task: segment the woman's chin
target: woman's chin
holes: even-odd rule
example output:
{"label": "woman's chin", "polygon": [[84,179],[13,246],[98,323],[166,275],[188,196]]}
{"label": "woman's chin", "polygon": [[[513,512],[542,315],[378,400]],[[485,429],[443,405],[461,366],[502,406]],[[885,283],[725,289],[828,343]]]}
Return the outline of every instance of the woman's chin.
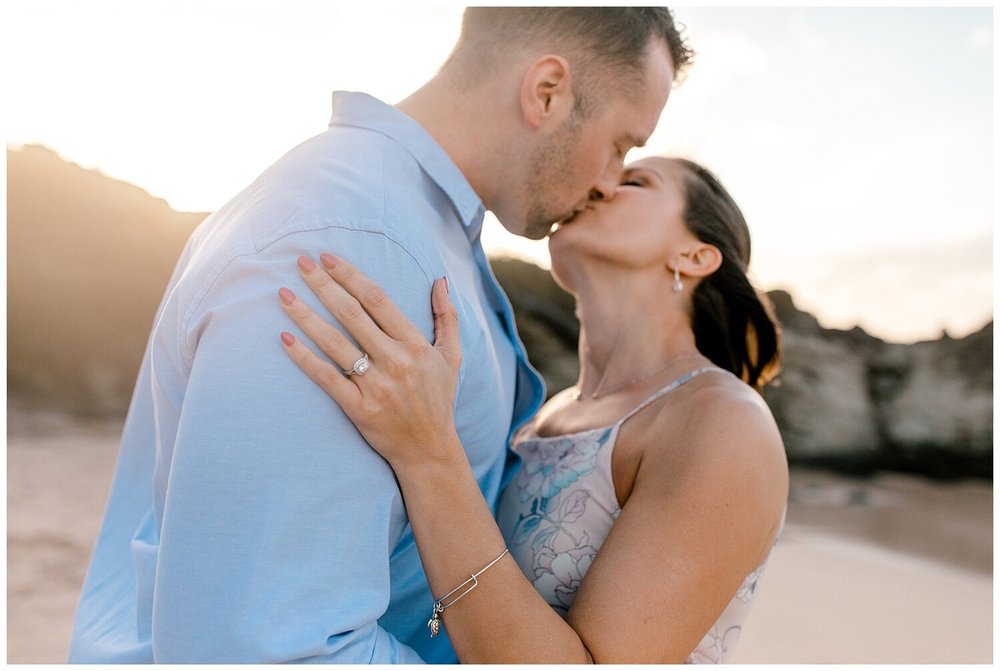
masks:
{"label": "woman's chin", "polygon": [[589,211],[585,211],[567,221],[556,224],[548,237],[548,246],[550,257],[555,264],[557,260],[562,259],[565,267],[572,267],[584,264],[590,264],[592,260],[603,256],[603,249],[606,244],[606,240],[602,240],[603,231],[599,228],[595,228],[588,219]]}
{"label": "woman's chin", "polygon": [[562,248],[558,243],[554,245],[550,237],[549,251],[550,253],[550,271],[553,278],[557,285],[568,293],[574,295],[572,279],[572,270],[576,264],[574,260],[575,256],[568,249]]}
{"label": "woman's chin", "polygon": [[571,284],[566,281],[566,273],[560,273],[560,269],[554,263],[550,269],[550,273],[555,283],[564,291],[574,296],[576,295]]}
{"label": "woman's chin", "polygon": [[568,250],[564,240],[563,239],[565,230],[561,228],[555,228],[548,236],[547,242],[550,258],[555,262],[556,257],[565,255]]}
{"label": "woman's chin", "polygon": [[548,248],[550,255],[554,260],[559,257],[576,259],[582,254],[586,253],[584,249],[593,243],[587,242],[587,236],[581,237],[580,232],[574,229],[575,224],[564,224],[555,228],[548,236]]}

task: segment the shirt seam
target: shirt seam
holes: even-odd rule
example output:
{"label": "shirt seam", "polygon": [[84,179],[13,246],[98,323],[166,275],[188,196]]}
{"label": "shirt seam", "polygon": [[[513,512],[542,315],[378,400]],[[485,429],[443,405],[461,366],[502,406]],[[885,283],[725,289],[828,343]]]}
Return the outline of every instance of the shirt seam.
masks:
{"label": "shirt seam", "polygon": [[191,323],[212,289],[229,267],[239,259],[256,256],[287,237],[303,233],[313,233],[333,229],[382,237],[404,252],[414,263],[423,275],[429,286],[433,283],[429,273],[422,263],[403,245],[385,232],[362,229],[348,226],[331,224],[309,228],[298,228],[275,237],[262,246],[240,253],[234,253],[219,263],[206,280],[188,308],[181,323],[182,327],[181,341],[186,368],[193,364],[194,348],[190,340]]}

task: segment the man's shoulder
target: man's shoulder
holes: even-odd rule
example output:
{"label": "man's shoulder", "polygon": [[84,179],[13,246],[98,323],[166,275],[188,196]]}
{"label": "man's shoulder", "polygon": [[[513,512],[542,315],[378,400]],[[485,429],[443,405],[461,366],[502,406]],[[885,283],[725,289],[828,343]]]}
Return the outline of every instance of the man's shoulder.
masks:
{"label": "man's shoulder", "polygon": [[398,177],[408,173],[416,179],[420,170],[419,162],[406,144],[391,136],[376,129],[353,126],[335,125],[295,146],[271,167],[279,176],[303,179],[308,183],[332,180],[349,188],[358,185],[372,186],[378,184],[389,188],[393,184],[383,184],[387,177],[393,176]]}
{"label": "man's shoulder", "polygon": [[434,240],[423,234],[427,218],[440,216],[441,204],[420,173],[419,164],[397,142],[377,132],[354,127],[333,127],[290,150],[196,229],[181,260],[177,281],[182,285],[174,296],[183,303],[199,302],[225,278],[246,284],[284,261],[292,273],[297,254],[317,255],[325,251],[353,255],[367,266],[410,267],[430,277],[440,272]]}
{"label": "man's shoulder", "polygon": [[327,131],[307,140],[286,153],[226,204],[206,219],[196,234],[194,243],[214,255],[240,255],[262,251],[282,237],[334,227],[362,230],[393,236],[395,227],[388,222],[395,221],[394,211],[398,210],[399,192],[405,192],[412,199],[420,195],[419,174],[406,165],[416,163],[397,143],[383,135],[366,129],[349,127],[332,127]]}

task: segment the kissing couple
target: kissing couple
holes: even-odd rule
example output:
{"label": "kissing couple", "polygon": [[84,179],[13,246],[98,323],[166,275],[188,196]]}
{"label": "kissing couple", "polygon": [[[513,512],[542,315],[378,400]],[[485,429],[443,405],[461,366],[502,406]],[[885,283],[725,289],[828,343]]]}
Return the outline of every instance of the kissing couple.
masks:
{"label": "kissing couple", "polygon": [[[784,518],[788,469],[778,430],[759,392],[780,368],[779,330],[766,301],[747,279],[750,233],[737,205],[712,173],[688,159],[662,157],[624,164],[627,151],[646,142],[692,52],[667,8],[467,8],[458,44],[437,75],[394,107],[361,93],[335,93],[329,129],[297,146],[198,227],[183,252],[156,316],[128,415],[108,506],[78,605],[70,650],[71,662],[589,663],[723,662],[731,655]],[[514,234],[548,240],[553,278],[575,298],[580,326],[578,382],[548,398],[516,332],[511,306],[492,273],[479,239],[486,209]]]}

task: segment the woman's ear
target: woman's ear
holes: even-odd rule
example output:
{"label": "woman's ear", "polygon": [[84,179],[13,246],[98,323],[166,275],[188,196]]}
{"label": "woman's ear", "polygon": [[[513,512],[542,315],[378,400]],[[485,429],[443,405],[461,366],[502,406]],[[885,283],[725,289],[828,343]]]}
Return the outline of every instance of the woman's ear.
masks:
{"label": "woman's ear", "polygon": [[716,246],[700,242],[681,253],[678,263],[680,272],[684,275],[700,278],[706,277],[714,273],[721,265],[723,259],[722,254]]}
{"label": "woman's ear", "polygon": [[553,120],[560,122],[572,111],[574,102],[569,64],[563,57],[556,55],[545,55],[532,63],[522,79],[520,94],[520,101],[524,120],[532,129],[539,129]]}

